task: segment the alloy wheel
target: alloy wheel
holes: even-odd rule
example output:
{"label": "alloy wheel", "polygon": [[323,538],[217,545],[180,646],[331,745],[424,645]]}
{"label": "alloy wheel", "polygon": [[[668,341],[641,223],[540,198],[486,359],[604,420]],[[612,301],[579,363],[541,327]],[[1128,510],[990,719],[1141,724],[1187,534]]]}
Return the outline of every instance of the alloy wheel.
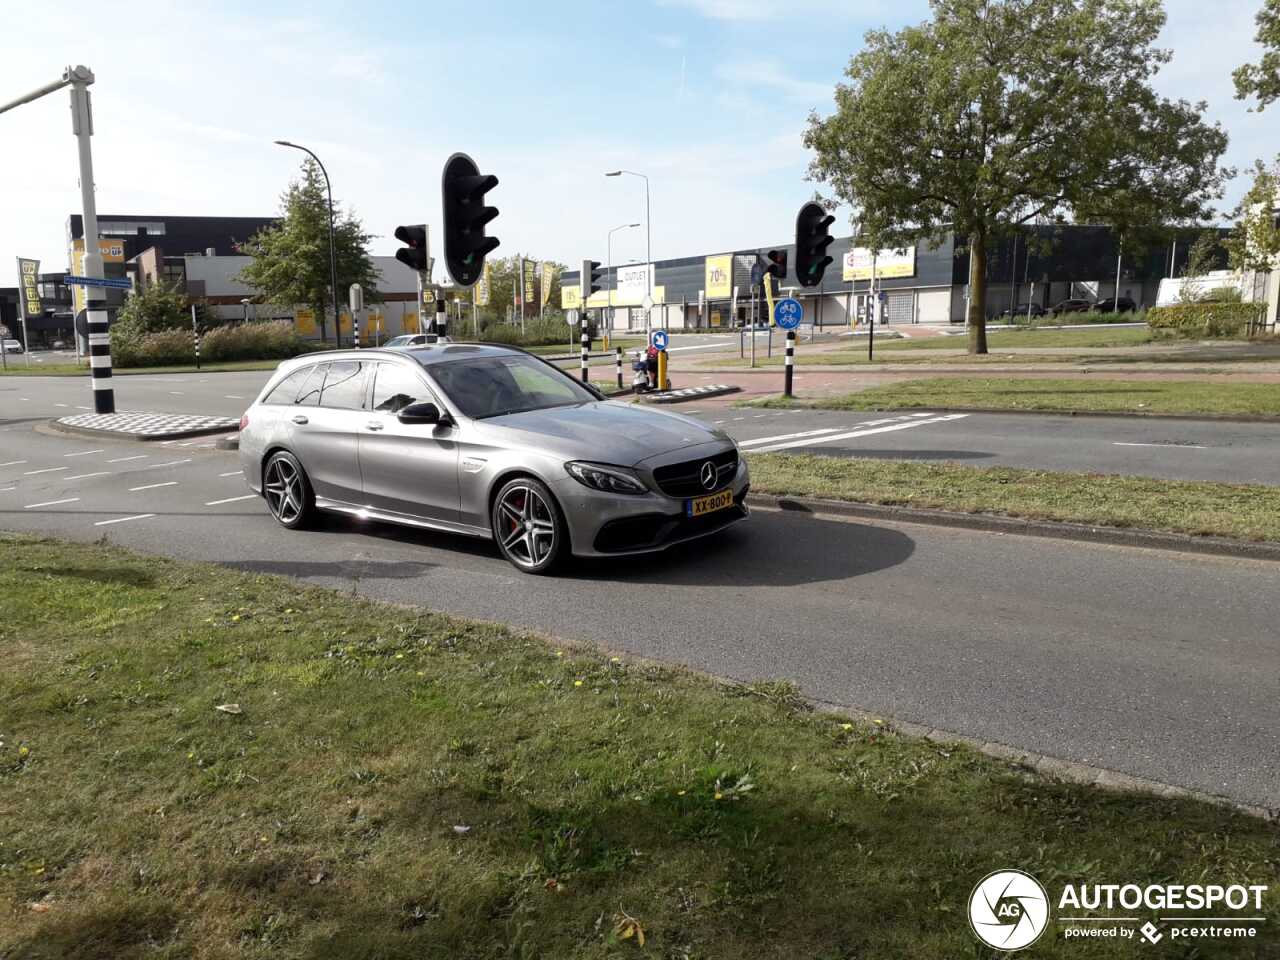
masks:
{"label": "alloy wheel", "polygon": [[543,563],[556,547],[557,527],[555,515],[552,508],[536,490],[524,483],[505,490],[498,503],[497,511],[501,526],[498,536],[505,553],[521,567],[531,568]]}
{"label": "alloy wheel", "polygon": [[304,507],[304,498],[303,483],[298,471],[290,461],[284,457],[275,457],[268,466],[265,481],[265,493],[268,507],[279,522],[285,525],[295,524],[302,515]]}

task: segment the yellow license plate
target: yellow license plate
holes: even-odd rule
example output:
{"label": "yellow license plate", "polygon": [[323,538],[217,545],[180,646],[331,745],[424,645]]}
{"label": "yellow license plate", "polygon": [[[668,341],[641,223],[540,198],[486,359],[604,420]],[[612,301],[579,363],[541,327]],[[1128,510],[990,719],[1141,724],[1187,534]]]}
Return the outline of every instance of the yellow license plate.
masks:
{"label": "yellow license plate", "polygon": [[687,501],[686,514],[690,517],[696,517],[729,507],[734,503],[732,489],[727,488],[712,494]]}

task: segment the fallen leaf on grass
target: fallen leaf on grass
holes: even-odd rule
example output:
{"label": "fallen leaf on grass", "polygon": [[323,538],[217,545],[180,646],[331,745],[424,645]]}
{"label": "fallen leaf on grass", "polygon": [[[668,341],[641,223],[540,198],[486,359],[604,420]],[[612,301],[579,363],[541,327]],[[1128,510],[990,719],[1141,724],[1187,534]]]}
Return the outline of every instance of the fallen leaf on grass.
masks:
{"label": "fallen leaf on grass", "polygon": [[309,879],[309,885],[315,886],[322,882],[325,879],[326,875],[322,870]]}
{"label": "fallen leaf on grass", "polygon": [[646,944],[644,931],[639,921],[624,912],[617,915],[614,930],[615,935],[620,941],[634,938],[637,944],[642,947]]}
{"label": "fallen leaf on grass", "polygon": [[29,904],[29,908],[32,912],[39,913],[44,913],[49,911],[50,905],[44,902],[33,902]]}

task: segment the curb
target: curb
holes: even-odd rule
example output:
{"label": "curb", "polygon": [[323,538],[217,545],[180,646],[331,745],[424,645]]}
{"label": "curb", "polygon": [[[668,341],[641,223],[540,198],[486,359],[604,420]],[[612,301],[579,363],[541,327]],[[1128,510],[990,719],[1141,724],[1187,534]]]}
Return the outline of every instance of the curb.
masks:
{"label": "curb", "polygon": [[806,701],[822,712],[851,716],[880,725],[898,735],[945,744],[959,744],[989,757],[1007,762],[1023,772],[1054,780],[1092,786],[1117,792],[1149,794],[1161,799],[1190,799],[1229,809],[1269,822],[1280,822],[1280,809],[1248,803],[1190,788],[1186,788],[1076,761],[1068,760],[916,723],[879,715],[843,704],[806,697]]}
{"label": "curb", "polygon": [[1199,554],[1280,562],[1280,543],[1234,540],[1222,537],[1199,536],[1150,530],[1086,525],[1076,523],[1034,520],[988,514],[972,514],[930,509],[757,493],[750,493],[746,499],[750,506],[817,515],[824,514],[923,524],[988,532]]}
{"label": "curb", "polygon": [[696,387],[653,394],[636,394],[641,403],[663,404],[670,404],[697,401],[729,394],[740,392],[741,388],[735,385],[718,384],[705,387]]}
{"label": "curb", "polygon": [[101,430],[63,424],[53,419],[42,425],[48,431],[97,439],[112,439],[142,442],[165,441],[218,434],[228,432],[228,427],[204,428],[147,435],[119,431]]}
{"label": "curb", "polygon": [[227,451],[237,451],[239,447],[238,431],[234,436],[221,439],[215,442],[215,449]]}

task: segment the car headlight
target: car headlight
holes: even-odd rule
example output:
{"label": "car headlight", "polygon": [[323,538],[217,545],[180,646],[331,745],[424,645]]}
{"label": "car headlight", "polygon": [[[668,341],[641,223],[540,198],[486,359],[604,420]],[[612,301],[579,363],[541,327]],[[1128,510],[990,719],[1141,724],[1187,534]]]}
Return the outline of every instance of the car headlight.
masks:
{"label": "car headlight", "polygon": [[583,485],[605,492],[627,494],[643,494],[647,492],[643,483],[633,474],[623,468],[613,466],[581,461],[572,461],[565,464],[566,471]]}

